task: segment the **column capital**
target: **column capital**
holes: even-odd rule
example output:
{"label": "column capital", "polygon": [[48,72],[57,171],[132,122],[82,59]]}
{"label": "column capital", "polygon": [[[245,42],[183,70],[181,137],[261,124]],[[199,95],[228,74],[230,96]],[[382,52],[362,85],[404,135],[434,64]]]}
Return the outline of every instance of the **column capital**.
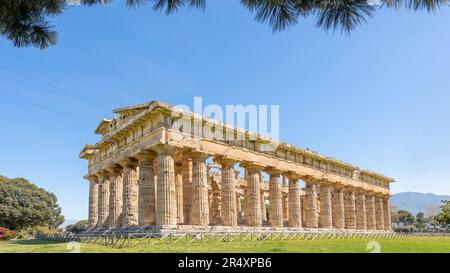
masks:
{"label": "column capital", "polygon": [[123,167],[119,165],[115,165],[117,164],[113,165],[112,165],[106,168],[105,167],[105,171],[106,171],[111,175],[116,175],[122,172],[123,171]]}
{"label": "column capital", "polygon": [[124,168],[128,167],[132,168],[136,168],[138,165],[138,160],[132,157],[128,157],[128,158],[123,159],[118,162],[118,164]]}
{"label": "column capital", "polygon": [[191,151],[186,154],[188,156],[193,160],[203,160],[203,161],[209,158],[210,156],[211,155],[201,152],[195,151]]}
{"label": "column capital", "polygon": [[280,176],[284,173],[283,172],[273,167],[269,167],[264,170],[264,171],[271,176]]}
{"label": "column capital", "polygon": [[152,160],[156,159],[157,155],[157,152],[152,150],[147,150],[140,152],[132,157],[136,158],[140,161],[145,160]]}
{"label": "column capital", "polygon": [[320,179],[322,180],[317,180],[317,184],[322,187],[333,187],[334,183],[331,181],[324,179]]}
{"label": "column capital", "polygon": [[93,183],[98,183],[98,176],[94,175],[86,175],[84,178],[90,182]]}
{"label": "column capital", "polygon": [[242,162],[241,165],[244,168],[248,171],[255,172],[260,172],[266,167],[263,165],[252,162],[245,161],[247,162]]}
{"label": "column capital", "polygon": [[219,156],[214,158],[214,162],[216,162],[224,167],[229,167],[233,166],[238,163],[238,161],[227,157],[225,156]]}
{"label": "column capital", "polygon": [[153,147],[153,151],[157,153],[158,155],[161,154],[165,154],[174,155],[178,149],[177,148],[177,147],[165,144],[161,144]]}

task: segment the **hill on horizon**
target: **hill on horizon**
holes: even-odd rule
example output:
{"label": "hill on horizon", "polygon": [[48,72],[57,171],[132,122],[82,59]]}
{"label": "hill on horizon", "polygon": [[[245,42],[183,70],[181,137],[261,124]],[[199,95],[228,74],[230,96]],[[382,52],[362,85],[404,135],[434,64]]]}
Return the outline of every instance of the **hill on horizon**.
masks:
{"label": "hill on horizon", "polygon": [[442,200],[450,200],[450,196],[442,195],[438,195],[431,193],[407,192],[403,192],[394,195],[391,199],[391,204],[399,208],[399,209],[406,210],[410,212],[415,215],[420,212],[427,213],[427,208],[431,205],[436,206],[440,206]]}

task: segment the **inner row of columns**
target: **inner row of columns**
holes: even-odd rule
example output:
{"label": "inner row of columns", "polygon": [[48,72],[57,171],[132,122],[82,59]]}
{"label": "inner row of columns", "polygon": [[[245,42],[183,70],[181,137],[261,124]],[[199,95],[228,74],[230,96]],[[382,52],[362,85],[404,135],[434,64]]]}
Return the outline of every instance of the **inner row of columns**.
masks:
{"label": "inner row of columns", "polygon": [[[89,211],[89,227],[94,228],[143,227],[152,226],[172,228],[181,225],[188,225],[204,227],[215,225],[234,227],[241,225],[252,227],[262,227],[266,222],[271,227],[310,228],[364,230],[391,230],[389,197],[349,187],[345,187],[325,181],[316,180],[293,173],[284,173],[275,169],[248,163],[241,163],[222,157],[214,159],[221,166],[220,185],[212,183],[211,196],[208,185],[208,173],[206,161],[210,156],[200,153],[185,153],[182,162],[175,162],[175,148],[163,147],[151,152],[143,153],[123,161],[89,178],[90,182]],[[244,168],[247,185],[243,192],[237,187],[238,173],[234,166],[239,163]],[[264,188],[263,171],[269,175],[268,205]],[[299,184],[302,179],[305,184],[304,193]]]}

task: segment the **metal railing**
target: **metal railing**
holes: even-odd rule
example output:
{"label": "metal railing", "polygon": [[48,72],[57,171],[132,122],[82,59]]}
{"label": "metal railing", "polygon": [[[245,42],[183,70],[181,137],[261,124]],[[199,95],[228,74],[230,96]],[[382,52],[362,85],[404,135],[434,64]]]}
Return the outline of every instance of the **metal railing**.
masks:
{"label": "metal railing", "polygon": [[450,233],[419,233],[369,232],[243,232],[239,233],[233,232],[223,233],[208,232],[210,233],[172,233],[168,234],[154,233],[108,234],[70,236],[56,235],[38,235],[35,239],[40,240],[60,242],[74,242],[87,243],[118,248],[130,247],[142,244],[150,245],[159,244],[164,244],[171,245],[182,244],[187,245],[192,244],[215,243],[245,242],[266,241],[288,241],[311,240],[357,239],[378,239],[428,237],[450,237]]}

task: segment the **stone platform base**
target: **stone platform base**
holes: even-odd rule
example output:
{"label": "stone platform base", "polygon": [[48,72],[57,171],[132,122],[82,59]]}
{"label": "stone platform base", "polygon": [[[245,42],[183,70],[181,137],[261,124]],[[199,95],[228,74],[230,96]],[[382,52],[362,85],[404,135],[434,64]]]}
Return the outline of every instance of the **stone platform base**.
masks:
{"label": "stone platform base", "polygon": [[374,230],[351,230],[347,229],[343,230],[331,229],[319,229],[297,228],[252,227],[242,226],[237,227],[215,226],[202,227],[196,226],[182,225],[184,226],[180,226],[170,227],[172,226],[158,227],[154,226],[148,227],[133,227],[109,229],[99,229],[99,228],[88,230],[85,234],[90,235],[129,234],[171,234],[202,233],[265,233],[263,232],[272,233],[303,233],[301,232],[310,233],[312,232],[317,233],[341,233],[345,234],[350,233],[354,234],[356,233],[367,234],[378,233],[376,234],[385,233],[392,233],[392,231]]}

